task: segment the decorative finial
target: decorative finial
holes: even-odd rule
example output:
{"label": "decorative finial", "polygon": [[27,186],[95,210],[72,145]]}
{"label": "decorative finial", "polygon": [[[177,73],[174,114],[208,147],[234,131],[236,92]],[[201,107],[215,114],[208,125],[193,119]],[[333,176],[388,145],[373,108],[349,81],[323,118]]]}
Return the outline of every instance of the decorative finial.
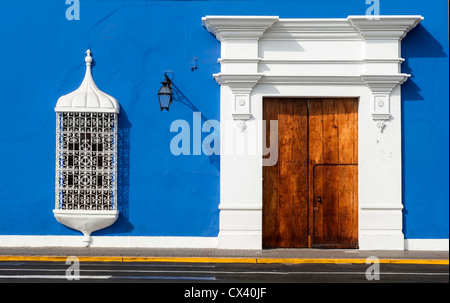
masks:
{"label": "decorative finial", "polygon": [[93,60],[91,55],[91,51],[88,49],[86,52],[87,57],[86,55],[85,59],[86,65],[89,66],[91,65],[92,61]]}

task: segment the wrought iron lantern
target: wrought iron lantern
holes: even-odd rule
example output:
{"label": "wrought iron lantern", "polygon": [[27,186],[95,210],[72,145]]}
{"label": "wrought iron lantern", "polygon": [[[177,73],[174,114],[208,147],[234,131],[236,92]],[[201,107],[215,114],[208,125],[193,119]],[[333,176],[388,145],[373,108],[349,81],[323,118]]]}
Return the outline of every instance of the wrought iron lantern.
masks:
{"label": "wrought iron lantern", "polygon": [[172,81],[166,76],[168,75],[164,75],[166,79],[160,84],[163,84],[158,93],[158,95],[161,111],[165,109],[169,111],[170,104],[171,106],[173,96],[172,95]]}

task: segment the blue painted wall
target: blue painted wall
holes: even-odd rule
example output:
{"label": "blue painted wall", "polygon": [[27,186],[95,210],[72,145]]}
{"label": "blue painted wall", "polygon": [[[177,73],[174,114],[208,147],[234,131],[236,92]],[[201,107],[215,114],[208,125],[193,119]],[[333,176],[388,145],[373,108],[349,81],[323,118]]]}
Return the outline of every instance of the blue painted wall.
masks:
{"label": "blue painted wall", "polygon": [[[67,21],[65,12],[69,7],[64,0],[11,0],[1,2],[0,19],[0,102],[3,116],[0,120],[0,235],[65,235],[80,234],[57,223],[52,214],[54,206],[55,142],[55,114],[53,109],[59,97],[76,89],[84,76],[84,52],[90,47],[94,59],[93,76],[100,89],[116,98],[121,105],[119,134],[122,140],[119,170],[119,208],[122,214],[116,224],[93,235],[162,236],[217,236],[219,227],[219,180],[220,170],[218,157],[197,156],[177,157],[170,153],[170,142],[175,134],[169,132],[170,124],[177,119],[192,121],[193,109],[176,102],[168,112],[160,112],[156,94],[166,71],[173,71],[173,82],[206,118],[219,120],[219,87],[211,75],[219,71],[220,43],[201,26],[201,17],[208,15],[277,15],[283,18],[341,18],[351,15],[364,15],[368,7],[364,0],[337,1],[333,0],[313,1],[160,1],[80,0],[80,20]],[[422,14],[426,19],[404,39],[402,55],[406,60],[401,69],[414,75],[403,87],[404,201],[404,231],[407,238],[448,238],[449,173],[448,90],[448,9],[446,1],[380,0],[380,13],[386,15]],[[196,56],[198,69],[190,70]]]}

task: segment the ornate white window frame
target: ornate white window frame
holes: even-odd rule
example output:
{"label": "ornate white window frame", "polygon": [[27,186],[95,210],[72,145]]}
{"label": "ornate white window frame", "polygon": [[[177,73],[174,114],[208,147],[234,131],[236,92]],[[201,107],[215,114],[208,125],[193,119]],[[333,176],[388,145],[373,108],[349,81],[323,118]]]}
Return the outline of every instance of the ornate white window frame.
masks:
{"label": "ornate white window frame", "polygon": [[56,166],[55,189],[55,208],[53,212],[57,221],[66,226],[79,231],[84,235],[83,242],[85,246],[91,245],[91,233],[110,226],[117,220],[119,213],[117,206],[117,174],[118,116],[120,109],[119,103],[112,97],[99,90],[92,77],[91,70],[92,59],[90,50],[88,49],[86,59],[86,71],[84,80],[78,89],[58,99],[55,110],[57,116],[56,131]]}
{"label": "ornate white window frame", "polygon": [[[205,16],[202,23],[221,43],[221,72],[213,76],[221,86],[220,99],[221,121],[221,181],[219,248],[234,249],[262,249],[262,172],[263,132],[261,127],[263,98],[271,96],[286,97],[359,97],[358,118],[359,140],[358,196],[359,200],[359,248],[363,250],[381,249],[404,250],[402,218],[401,101],[400,85],[406,81],[410,75],[401,73],[401,39],[424,18],[420,16],[351,16],[340,19],[281,19],[275,16]],[[259,155],[226,153],[231,148],[259,151]],[[228,119],[236,123],[227,123]]]}

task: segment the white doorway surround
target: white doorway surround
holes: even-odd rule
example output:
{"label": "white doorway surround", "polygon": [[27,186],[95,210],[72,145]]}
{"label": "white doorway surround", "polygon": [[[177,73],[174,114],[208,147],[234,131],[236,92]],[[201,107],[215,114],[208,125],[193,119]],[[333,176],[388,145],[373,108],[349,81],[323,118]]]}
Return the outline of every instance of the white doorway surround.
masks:
{"label": "white doorway surround", "polygon": [[221,122],[221,168],[220,229],[217,247],[225,249],[262,249],[262,171],[264,148],[262,121],[262,103],[264,97],[359,97],[358,118],[358,145],[359,249],[364,250],[404,250],[405,241],[402,229],[402,147],[401,94],[400,85],[406,81],[410,75],[401,73],[401,39],[424,18],[420,16],[351,16],[340,19],[282,19],[272,16],[205,16],[202,23],[221,43],[220,73],[213,75],[221,87],[220,100]]}

